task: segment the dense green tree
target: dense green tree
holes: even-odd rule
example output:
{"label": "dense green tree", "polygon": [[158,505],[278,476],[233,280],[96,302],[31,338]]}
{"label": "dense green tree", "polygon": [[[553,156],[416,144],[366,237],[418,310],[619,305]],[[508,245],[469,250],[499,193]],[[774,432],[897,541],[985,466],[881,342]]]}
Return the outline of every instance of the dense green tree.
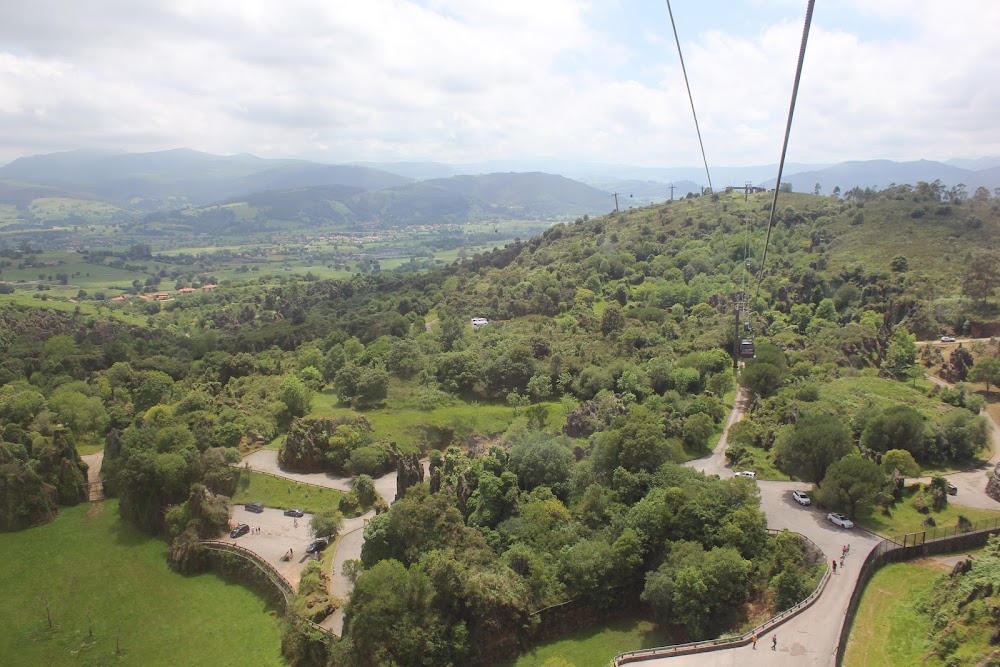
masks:
{"label": "dense green tree", "polygon": [[396,560],[386,560],[378,563],[359,578],[346,607],[344,635],[348,638],[359,665],[424,665],[455,664],[467,651],[467,629],[464,623],[450,626],[434,606],[435,590],[427,574],[418,566],[407,568]]}
{"label": "dense green tree", "polygon": [[278,390],[278,400],[284,405],[283,419],[287,422],[307,414],[310,410],[313,394],[311,390],[298,377],[290,375],[283,379]]}
{"label": "dense green tree", "polygon": [[517,476],[522,487],[529,491],[539,486],[557,487],[567,481],[575,459],[564,439],[554,438],[541,434],[533,434],[513,445],[510,455],[510,466]]}
{"label": "dense green tree", "polygon": [[898,470],[903,477],[915,477],[919,475],[920,471],[919,465],[908,451],[897,449],[891,449],[884,454],[882,458],[882,469],[885,474],[891,476],[894,470]]}
{"label": "dense green tree", "polygon": [[331,507],[326,507],[315,512],[310,520],[309,526],[314,536],[332,539],[336,537],[342,528],[344,518],[340,511]]}
{"label": "dense green tree", "polygon": [[980,382],[986,384],[986,392],[989,396],[991,386],[1000,386],[1000,358],[994,357],[985,357],[976,362],[968,374],[968,380],[971,382]]}
{"label": "dense green tree", "polygon": [[955,410],[942,417],[940,427],[948,459],[959,461],[971,460],[978,452],[986,448],[989,441],[989,429],[985,418],[981,416],[972,414],[965,410]]}
{"label": "dense green tree", "polygon": [[890,342],[883,365],[884,368],[899,378],[905,377],[906,371],[915,365],[917,353],[915,337],[901,326],[894,334]]}
{"label": "dense green tree", "polygon": [[923,417],[912,407],[905,405],[894,405],[886,409],[881,415],[877,415],[867,421],[862,432],[860,441],[862,446],[877,452],[884,452],[890,449],[900,449],[910,452],[919,463],[925,460],[925,426]]}
{"label": "dense green tree", "polygon": [[815,483],[822,482],[830,465],[850,452],[852,447],[850,431],[836,416],[821,413],[804,415],[795,424],[794,428],[778,440],[774,449],[776,462],[781,469]]}
{"label": "dense green tree", "polygon": [[818,499],[824,506],[844,511],[850,518],[868,514],[873,510],[875,503],[886,484],[886,476],[874,462],[857,454],[851,454],[832,464],[827,471],[818,492]]}

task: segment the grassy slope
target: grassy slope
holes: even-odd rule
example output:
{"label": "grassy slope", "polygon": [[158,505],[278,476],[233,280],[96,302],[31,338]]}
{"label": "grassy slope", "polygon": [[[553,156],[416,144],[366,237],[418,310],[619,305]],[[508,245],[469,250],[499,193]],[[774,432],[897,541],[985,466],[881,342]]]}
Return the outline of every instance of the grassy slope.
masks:
{"label": "grassy slope", "polygon": [[340,498],[343,494],[337,490],[311,486],[250,471],[248,478],[245,472],[241,471],[241,477],[236,493],[233,498],[233,504],[242,504],[252,502],[262,502],[265,506],[286,509],[297,508],[313,513],[324,507],[337,507]]}
{"label": "grassy slope", "polygon": [[928,515],[921,514],[909,503],[914,494],[907,494],[902,502],[895,505],[888,517],[877,512],[870,518],[857,520],[859,524],[866,529],[884,536],[891,537],[934,529],[922,525],[922,521],[928,516],[932,516],[939,530],[956,527],[958,515],[962,515],[973,522],[1000,519],[1000,511],[971,508],[950,503],[940,512],[932,512]]}
{"label": "grassy slope", "polygon": [[575,667],[605,667],[615,655],[621,652],[670,644],[674,641],[663,633],[655,629],[654,623],[633,616],[624,616],[589,629],[576,632],[559,639],[548,642],[523,655],[514,662],[502,663],[503,667],[533,667],[555,658],[561,658]]}
{"label": "grassy slope", "polygon": [[906,667],[919,664],[932,665],[941,664],[937,659],[922,663],[928,634],[931,628],[930,619],[916,611],[916,606],[943,573],[940,569],[925,563],[899,563],[887,565],[875,574],[867,586],[852,628],[843,663],[845,667]]}
{"label": "grassy slope", "polygon": [[[54,523],[13,534],[0,534],[0,584],[4,603],[0,610],[0,665],[261,665],[284,665],[279,650],[279,629],[264,603],[241,585],[226,582],[212,574],[185,577],[172,572],[166,564],[167,543],[141,534],[119,521],[116,502],[108,501],[96,516],[88,516],[89,505],[62,509]],[[40,596],[48,598],[55,630],[47,630]],[[114,660],[116,635],[119,631],[124,659]],[[88,640],[88,613],[92,620],[94,639]]]}

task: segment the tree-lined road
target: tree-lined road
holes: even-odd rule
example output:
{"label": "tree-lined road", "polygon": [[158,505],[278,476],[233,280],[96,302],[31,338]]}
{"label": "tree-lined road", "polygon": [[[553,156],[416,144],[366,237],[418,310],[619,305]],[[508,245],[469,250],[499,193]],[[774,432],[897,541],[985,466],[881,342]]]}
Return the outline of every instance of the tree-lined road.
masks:
{"label": "tree-lined road", "polygon": [[[838,570],[814,605],[779,626],[774,632],[778,637],[777,650],[771,650],[771,635],[760,637],[756,649],[748,646],[643,661],[642,665],[661,665],[673,667],[723,667],[786,666],[835,667],[836,651],[850,598],[856,585],[861,563],[882,538],[857,527],[849,530],[841,529],[827,520],[825,512],[798,504],[791,497],[791,490],[808,490],[813,485],[801,482],[760,481],[761,507],[767,518],[768,527],[777,530],[787,529],[808,537],[824,552],[826,563],[837,558]],[[1000,459],[1000,428],[987,413],[993,452],[988,462],[977,468],[947,476],[959,489],[958,496],[948,498],[956,505],[1000,510],[1000,504],[985,494],[986,474]],[[738,394],[717,447],[709,457],[688,462],[687,466],[724,477],[731,477],[735,473],[726,466],[725,449],[728,445],[727,433],[730,426],[742,419],[747,399]],[[838,567],[842,549],[846,543],[852,548],[843,568]],[[936,378],[931,378],[940,384],[946,384]]]}

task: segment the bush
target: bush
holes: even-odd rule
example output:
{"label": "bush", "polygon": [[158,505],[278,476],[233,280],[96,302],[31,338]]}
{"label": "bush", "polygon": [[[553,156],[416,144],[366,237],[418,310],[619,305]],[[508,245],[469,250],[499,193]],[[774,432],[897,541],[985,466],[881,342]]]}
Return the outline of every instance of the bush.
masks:
{"label": "bush", "polygon": [[355,475],[360,475],[377,476],[386,471],[388,464],[388,458],[387,453],[382,448],[373,446],[364,446],[356,449],[351,452],[348,463],[348,470]]}
{"label": "bush", "polygon": [[352,489],[356,496],[359,504],[365,507],[371,507],[374,503],[378,495],[372,478],[368,475],[362,473],[356,480]]}

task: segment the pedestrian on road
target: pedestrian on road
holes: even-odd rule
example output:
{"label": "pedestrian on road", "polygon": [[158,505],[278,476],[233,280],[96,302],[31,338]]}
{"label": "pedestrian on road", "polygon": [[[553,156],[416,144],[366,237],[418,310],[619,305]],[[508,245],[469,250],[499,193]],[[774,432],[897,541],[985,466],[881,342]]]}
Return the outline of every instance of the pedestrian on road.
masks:
{"label": "pedestrian on road", "polygon": [[837,563],[835,559],[833,560],[832,561],[832,566],[833,574],[836,575],[837,571]]}
{"label": "pedestrian on road", "polygon": [[775,634],[773,635],[772,636],[772,650],[774,651],[776,650],[777,638],[776,634]]}
{"label": "pedestrian on road", "polygon": [[294,528],[298,528],[298,523],[297,518],[293,520],[293,524]]}
{"label": "pedestrian on road", "polygon": [[758,636],[755,632],[752,636],[752,647],[755,651],[756,647],[756,645],[758,638]]}
{"label": "pedestrian on road", "polygon": [[845,559],[845,557],[846,556],[842,555],[840,563],[841,569],[844,565]]}
{"label": "pedestrian on road", "polygon": [[850,544],[847,544],[846,547],[846,553],[849,554],[850,552]]}

